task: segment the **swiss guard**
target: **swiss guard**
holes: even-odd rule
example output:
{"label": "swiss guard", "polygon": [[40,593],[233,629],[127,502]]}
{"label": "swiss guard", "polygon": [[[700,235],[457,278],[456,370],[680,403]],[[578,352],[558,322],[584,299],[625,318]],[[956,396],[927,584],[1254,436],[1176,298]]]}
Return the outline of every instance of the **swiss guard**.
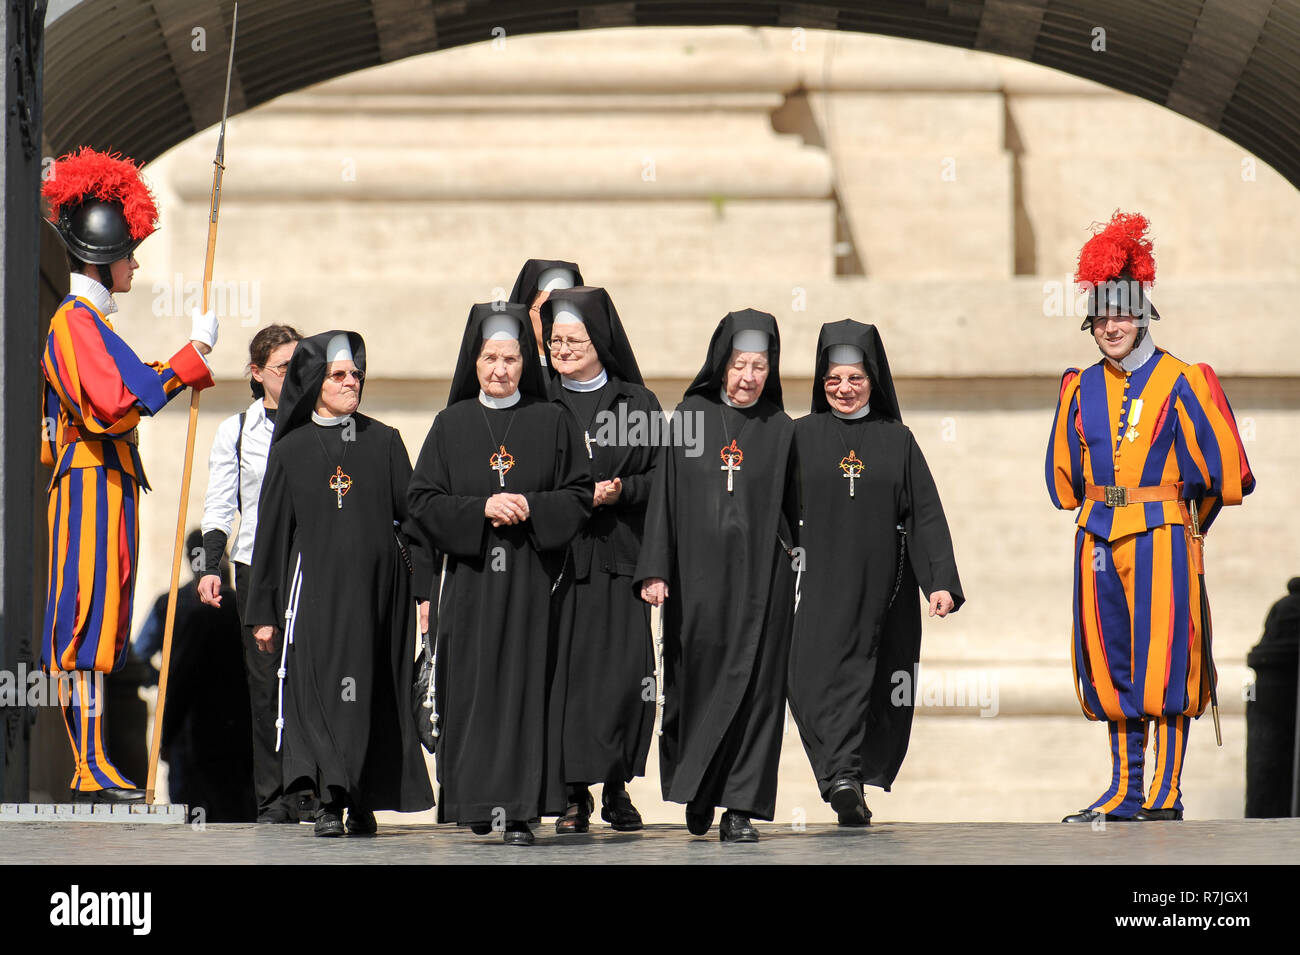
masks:
{"label": "swiss guard", "polygon": [[[1201,556],[1202,538],[1224,505],[1239,505],[1255,484],[1228,401],[1210,365],[1185,363],[1154,344],[1150,322],[1161,318],[1147,296],[1156,274],[1146,218],[1118,212],[1082,246],[1076,278],[1089,297],[1083,329],[1091,332],[1103,356],[1095,365],[1065,371],[1046,457],[1046,484],[1053,505],[1064,510],[1079,508],[1074,556],[1072,655],[1078,699],[1087,718],[1107,722],[1113,769],[1111,784],[1087,809],[1065,817],[1064,822],[1179,820],[1184,815],[1180,782],[1190,721],[1217,700]],[[1147,770],[1144,750],[1154,735],[1154,766]]]}
{"label": "swiss guard", "polygon": [[42,461],[55,469],[48,491],[48,585],[41,644],[41,666],[61,681],[63,713],[76,768],[71,784],[74,802],[128,802],[143,800],[145,794],[114,765],[105,749],[103,674],[118,670],[125,662],[130,632],[138,543],[138,504],[141,491],[149,489],[138,451],[137,425],[142,416],[155,414],[187,386],[203,389],[214,384],[205,357],[217,341],[216,315],[195,313],[189,341],[166,362],[145,363],[113,329],[114,294],[129,291],[137,264],[133,250],[156,229],[158,215],[153,196],[130,160],[84,148],[59,158],[42,190],[54,225],[67,249],[70,272],[69,293],[53,316],[41,363],[45,379]]}

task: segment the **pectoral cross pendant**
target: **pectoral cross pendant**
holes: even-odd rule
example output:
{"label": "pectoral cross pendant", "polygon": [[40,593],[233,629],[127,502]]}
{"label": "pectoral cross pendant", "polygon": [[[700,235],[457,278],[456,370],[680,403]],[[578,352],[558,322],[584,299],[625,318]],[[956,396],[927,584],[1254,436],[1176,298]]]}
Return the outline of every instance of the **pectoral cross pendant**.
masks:
{"label": "pectoral cross pendant", "polygon": [[850,454],[839,462],[839,466],[843,473],[842,477],[847,478],[850,482],[849,488],[851,498],[855,496],[855,481],[861,474],[864,468],[863,462],[857,458],[855,450],[850,450]]}
{"label": "pectoral cross pendant", "polygon": [[724,464],[719,469],[727,473],[727,493],[734,493],[733,474],[740,470],[744,455],[742,450],[737,445],[736,440],[733,439],[730,445],[721,449],[720,457]]}
{"label": "pectoral cross pendant", "polygon": [[337,509],[341,509],[343,497],[349,490],[352,485],[352,479],[346,474],[342,472],[341,466],[336,466],[336,470],[335,475],[331,477],[329,484],[330,490],[335,490],[337,498]]}
{"label": "pectoral cross pendant", "polygon": [[498,473],[500,487],[504,488],[504,480],[506,473],[515,465],[515,460],[511,454],[505,449],[504,445],[500,445],[498,453],[492,455],[489,460],[491,469]]}

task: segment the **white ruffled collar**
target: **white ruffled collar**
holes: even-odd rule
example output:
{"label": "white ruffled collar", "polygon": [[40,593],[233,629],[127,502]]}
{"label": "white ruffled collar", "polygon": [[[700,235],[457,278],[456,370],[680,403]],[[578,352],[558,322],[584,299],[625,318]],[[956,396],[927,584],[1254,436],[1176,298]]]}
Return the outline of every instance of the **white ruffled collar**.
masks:
{"label": "white ruffled collar", "polygon": [[102,315],[106,316],[117,311],[117,306],[108,289],[100,282],[82,273],[74,272],[69,275],[69,293],[75,296],[88,299]]}

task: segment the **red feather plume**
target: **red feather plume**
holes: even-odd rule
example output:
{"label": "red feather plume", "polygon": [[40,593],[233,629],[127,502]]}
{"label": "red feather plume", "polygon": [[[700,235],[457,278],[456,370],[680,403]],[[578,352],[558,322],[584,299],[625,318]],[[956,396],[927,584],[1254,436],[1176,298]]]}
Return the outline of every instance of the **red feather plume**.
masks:
{"label": "red feather plume", "polygon": [[1092,236],[1081,249],[1074,281],[1084,286],[1101,284],[1123,276],[1147,285],[1155,281],[1155,264],[1152,241],[1145,236],[1149,228],[1148,220],[1140,214],[1128,214],[1117,210],[1107,224]]}
{"label": "red feather plume", "polygon": [[99,152],[84,146],[79,151],[67,154],[55,162],[51,177],[43,184],[42,195],[50,203],[50,221],[56,222],[64,206],[74,206],[89,198],[120,203],[133,240],[142,240],[157,228],[158,212],[154,198],[135,163],[119,154]]}

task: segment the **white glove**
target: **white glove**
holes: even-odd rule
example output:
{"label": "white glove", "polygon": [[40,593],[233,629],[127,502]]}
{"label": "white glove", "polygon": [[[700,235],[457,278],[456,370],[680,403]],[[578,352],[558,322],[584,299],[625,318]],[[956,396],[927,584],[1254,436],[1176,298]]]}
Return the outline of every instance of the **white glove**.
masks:
{"label": "white glove", "polygon": [[196,306],[192,314],[192,328],[189,340],[205,344],[210,348],[214,348],[218,337],[218,322],[214,309],[202,314]]}

